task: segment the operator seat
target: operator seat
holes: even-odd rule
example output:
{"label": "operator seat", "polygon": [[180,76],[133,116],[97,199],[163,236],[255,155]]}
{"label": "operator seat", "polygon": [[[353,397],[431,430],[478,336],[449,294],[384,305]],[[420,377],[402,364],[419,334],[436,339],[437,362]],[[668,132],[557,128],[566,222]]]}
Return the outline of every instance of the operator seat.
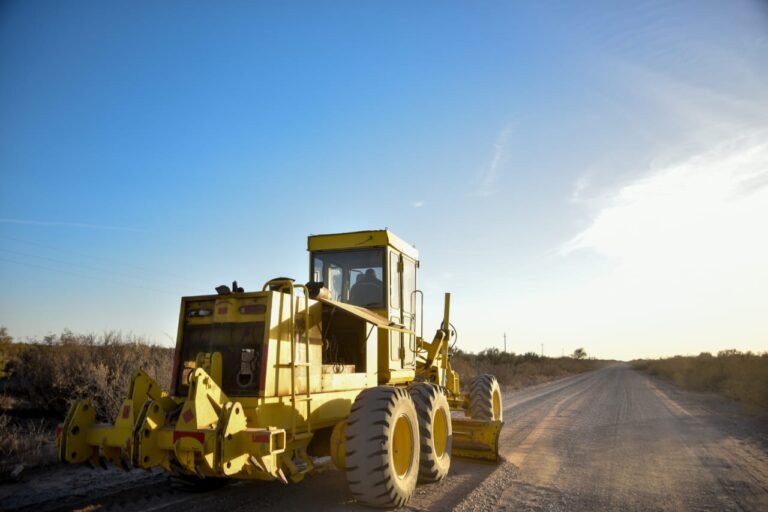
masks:
{"label": "operator seat", "polygon": [[362,274],[358,275],[354,284],[350,291],[350,303],[356,305],[364,307],[378,306],[382,306],[382,297],[383,283],[377,278],[373,269],[369,268]]}

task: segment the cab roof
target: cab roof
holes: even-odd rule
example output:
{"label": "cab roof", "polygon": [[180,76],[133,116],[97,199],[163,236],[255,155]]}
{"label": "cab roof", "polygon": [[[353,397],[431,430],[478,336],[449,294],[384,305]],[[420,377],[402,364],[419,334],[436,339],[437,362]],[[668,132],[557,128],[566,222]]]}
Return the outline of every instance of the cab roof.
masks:
{"label": "cab roof", "polygon": [[318,251],[332,250],[355,249],[365,247],[384,247],[389,246],[409,257],[418,261],[418,253],[417,249],[400,238],[390,231],[386,230],[372,230],[331,234],[311,235],[308,238],[308,248],[309,252]]}

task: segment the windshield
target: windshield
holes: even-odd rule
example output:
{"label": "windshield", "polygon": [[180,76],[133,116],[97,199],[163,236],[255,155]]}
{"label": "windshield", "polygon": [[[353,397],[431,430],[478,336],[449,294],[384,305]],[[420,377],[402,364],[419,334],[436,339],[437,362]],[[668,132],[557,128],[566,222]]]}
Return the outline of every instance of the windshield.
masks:
{"label": "windshield", "polygon": [[384,248],[370,248],[358,250],[328,251],[314,252],[312,256],[312,281],[323,282],[325,287],[329,289],[333,300],[373,309],[385,308],[385,295],[383,286]]}

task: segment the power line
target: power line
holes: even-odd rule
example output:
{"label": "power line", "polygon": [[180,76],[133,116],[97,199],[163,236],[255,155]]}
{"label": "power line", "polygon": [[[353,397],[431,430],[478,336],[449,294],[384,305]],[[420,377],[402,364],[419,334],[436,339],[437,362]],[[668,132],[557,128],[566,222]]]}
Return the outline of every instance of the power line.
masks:
{"label": "power line", "polygon": [[114,284],[122,284],[152,291],[176,296],[177,295],[166,290],[149,287],[133,283],[122,283],[96,276],[88,275],[61,269],[55,269],[39,265],[13,260],[6,258],[0,257],[0,261],[14,264],[48,271],[60,274],[67,274],[82,278],[87,279]]}
{"label": "power line", "polygon": [[[100,272],[135,280],[140,280],[147,279],[144,277],[140,277],[133,274],[91,266],[80,263],[54,258],[42,255],[28,253],[2,248],[0,248],[0,251],[13,254],[17,256],[22,256],[47,260],[56,263],[78,267],[88,270]],[[167,281],[163,284],[177,286],[179,285]]]}
{"label": "power line", "polygon": [[18,238],[0,235],[0,239],[2,239],[24,244],[35,246],[62,252],[66,252],[74,256],[96,260],[100,260],[111,264],[115,264],[135,269],[143,272],[171,276],[187,281],[190,278],[160,269],[155,269],[124,262],[101,256],[96,256],[91,254],[81,253],[67,248]]}

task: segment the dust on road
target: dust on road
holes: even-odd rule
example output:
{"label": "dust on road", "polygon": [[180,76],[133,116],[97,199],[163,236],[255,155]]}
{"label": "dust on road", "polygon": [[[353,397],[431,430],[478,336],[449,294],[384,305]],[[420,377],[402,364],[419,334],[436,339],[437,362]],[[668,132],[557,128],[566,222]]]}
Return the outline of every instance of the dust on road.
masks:
{"label": "dust on road", "polygon": [[[500,444],[505,462],[497,466],[455,460],[448,478],[443,483],[419,486],[406,510],[490,511],[495,510],[589,511],[600,510],[768,510],[768,423],[740,415],[736,406],[718,398],[683,392],[632,370],[629,365],[617,365],[505,395],[505,423]],[[0,509],[38,511],[80,508],[126,510],[200,511],[225,509],[235,512],[265,508],[288,510],[364,510],[349,498],[343,474],[327,464],[319,473],[292,487],[277,483],[243,482],[204,494],[189,495],[168,489],[163,475],[134,472],[126,474],[71,468],[43,470],[23,484],[0,486]],[[113,475],[123,479],[110,481]]]}

